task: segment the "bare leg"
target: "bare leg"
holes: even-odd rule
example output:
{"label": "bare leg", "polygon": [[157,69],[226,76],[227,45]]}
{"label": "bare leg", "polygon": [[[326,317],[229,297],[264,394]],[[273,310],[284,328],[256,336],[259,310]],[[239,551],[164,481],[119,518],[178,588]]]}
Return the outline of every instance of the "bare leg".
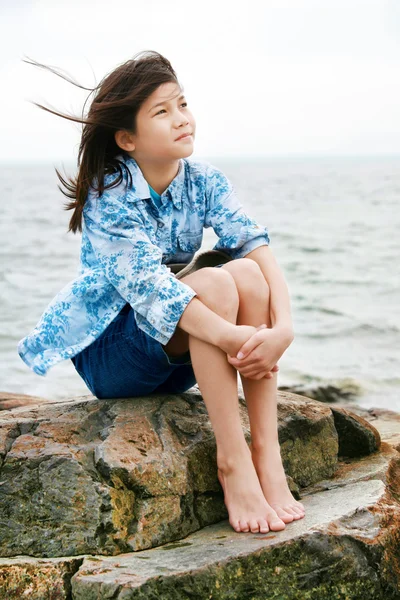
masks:
{"label": "bare leg", "polygon": [[[189,335],[189,346],[194,372],[214,430],[217,446],[218,475],[223,488],[231,526],[237,531],[267,532],[271,529],[277,531],[285,528],[285,524],[269,505],[265,498],[253,464],[251,454],[243,433],[239,412],[237,381],[237,370],[227,362],[226,354],[219,348]],[[199,295],[200,300],[212,310],[230,322],[236,323],[238,307],[238,296],[235,282],[230,275],[219,270],[208,270],[207,279],[215,282],[206,292],[202,293],[201,285],[197,284],[195,274],[186,276],[183,280],[193,287]],[[225,294],[221,295],[221,286]]]}
{"label": "bare leg", "polygon": [[[263,378],[259,380],[249,379],[240,374],[248,411],[251,431],[251,449],[252,457],[265,497],[281,519],[286,523],[304,517],[304,508],[303,504],[295,500],[288,487],[280,453],[277,424],[277,373],[273,371],[273,377],[269,379]],[[235,280],[240,298],[240,302],[237,320],[238,325],[249,325],[258,326],[265,322],[267,327],[271,327],[269,307],[269,288],[262,273],[257,264],[249,259],[230,262],[222,268],[230,271]]]}

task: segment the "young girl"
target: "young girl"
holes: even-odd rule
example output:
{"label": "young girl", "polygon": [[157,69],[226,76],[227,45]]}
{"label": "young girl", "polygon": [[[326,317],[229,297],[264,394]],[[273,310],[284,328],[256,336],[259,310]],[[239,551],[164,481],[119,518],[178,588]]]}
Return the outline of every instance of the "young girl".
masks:
{"label": "young girl", "polygon": [[[181,393],[198,383],[216,436],[218,473],[232,527],[238,532],[265,532],[285,529],[285,524],[304,516],[304,506],[290,494],[282,464],[277,429],[277,362],[293,339],[288,290],[282,274],[270,250],[268,230],[246,215],[229,180],[221,171],[205,161],[187,159],[193,152],[196,124],[170,62],[157,52],[145,51],[119,66],[97,85],[87,117],[81,119],[39,107],[83,124],[76,178],[65,179],[56,171],[70,201],[65,210],[73,210],[68,231],[83,233],[79,276],[64,287],[49,304],[34,330],[17,344],[19,355],[35,373],[45,376],[50,366],[68,358],[96,398],[132,397],[155,393]],[[180,278],[167,264],[189,263],[201,245],[204,227],[212,226],[220,240],[213,248],[228,258],[217,265],[195,269]],[[240,422],[237,389],[237,370],[241,377],[251,425],[252,448],[247,445]],[[30,60],[31,64],[45,68],[79,86],[60,72]],[[235,357],[241,349],[245,358]]]}

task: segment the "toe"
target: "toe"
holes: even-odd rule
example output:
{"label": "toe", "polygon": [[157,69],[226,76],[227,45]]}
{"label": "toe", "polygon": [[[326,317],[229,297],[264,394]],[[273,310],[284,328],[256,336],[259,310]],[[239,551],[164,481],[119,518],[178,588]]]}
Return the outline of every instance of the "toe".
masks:
{"label": "toe", "polygon": [[278,516],[283,522],[288,523],[293,522],[294,518],[293,514],[289,512],[284,508],[278,507],[274,507],[274,509]]}
{"label": "toe", "polygon": [[[284,522],[285,523],[290,523],[292,522],[294,518],[292,513],[288,511],[284,508],[283,507],[276,504],[270,504],[270,505],[274,512],[269,516],[271,517],[273,515],[275,519],[279,522],[279,520]],[[271,522],[271,518],[269,520],[270,524]]]}
{"label": "toe", "polygon": [[269,525],[271,530],[275,531],[284,530],[286,526],[284,522],[275,514],[274,516],[270,516],[269,521]]}
{"label": "toe", "polygon": [[296,514],[300,516],[300,517],[304,515],[304,511],[303,511],[296,505],[290,505],[290,507]]}
{"label": "toe", "polygon": [[265,533],[269,532],[269,528],[268,523],[265,519],[259,519],[260,534],[261,533]]}
{"label": "toe", "polygon": [[250,529],[252,533],[258,533],[259,531],[259,525],[257,520],[255,519],[250,519],[249,522]]}
{"label": "toe", "polygon": [[249,525],[247,521],[243,519],[240,519],[240,528],[242,532],[249,532],[250,530]]}
{"label": "toe", "polygon": [[285,505],[284,510],[293,516],[293,519],[298,519],[300,515],[290,506],[286,506]]}
{"label": "toe", "polygon": [[233,522],[235,523],[231,523],[231,524],[233,528],[236,532],[241,532],[240,522],[238,521]]}

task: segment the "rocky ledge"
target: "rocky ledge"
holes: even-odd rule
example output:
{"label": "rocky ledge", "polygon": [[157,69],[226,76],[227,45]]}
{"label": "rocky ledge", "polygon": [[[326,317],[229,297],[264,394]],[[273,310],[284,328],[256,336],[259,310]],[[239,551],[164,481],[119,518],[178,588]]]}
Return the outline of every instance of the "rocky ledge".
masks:
{"label": "rocky ledge", "polygon": [[[267,599],[400,599],[400,415],[387,411],[325,404],[296,394],[279,391],[278,424],[282,459],[293,495],[306,506],[306,517],[286,525],[283,531],[265,534],[237,533],[230,527],[217,474],[215,439],[200,392],[196,386],[184,394],[125,399],[101,400],[88,396],[54,402],[30,399],[27,405],[1,410],[0,424],[0,599],[97,599],[160,598]],[[240,392],[239,403],[246,439],[251,440],[245,400]]]}

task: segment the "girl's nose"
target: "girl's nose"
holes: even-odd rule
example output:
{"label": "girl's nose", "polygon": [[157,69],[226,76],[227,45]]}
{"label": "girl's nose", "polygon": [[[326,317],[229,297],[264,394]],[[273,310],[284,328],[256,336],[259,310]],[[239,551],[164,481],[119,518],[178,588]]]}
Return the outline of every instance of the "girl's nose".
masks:
{"label": "girl's nose", "polygon": [[178,126],[178,127],[182,127],[183,129],[183,127],[188,125],[189,123],[188,119],[186,118],[184,118],[182,119],[177,122]]}

